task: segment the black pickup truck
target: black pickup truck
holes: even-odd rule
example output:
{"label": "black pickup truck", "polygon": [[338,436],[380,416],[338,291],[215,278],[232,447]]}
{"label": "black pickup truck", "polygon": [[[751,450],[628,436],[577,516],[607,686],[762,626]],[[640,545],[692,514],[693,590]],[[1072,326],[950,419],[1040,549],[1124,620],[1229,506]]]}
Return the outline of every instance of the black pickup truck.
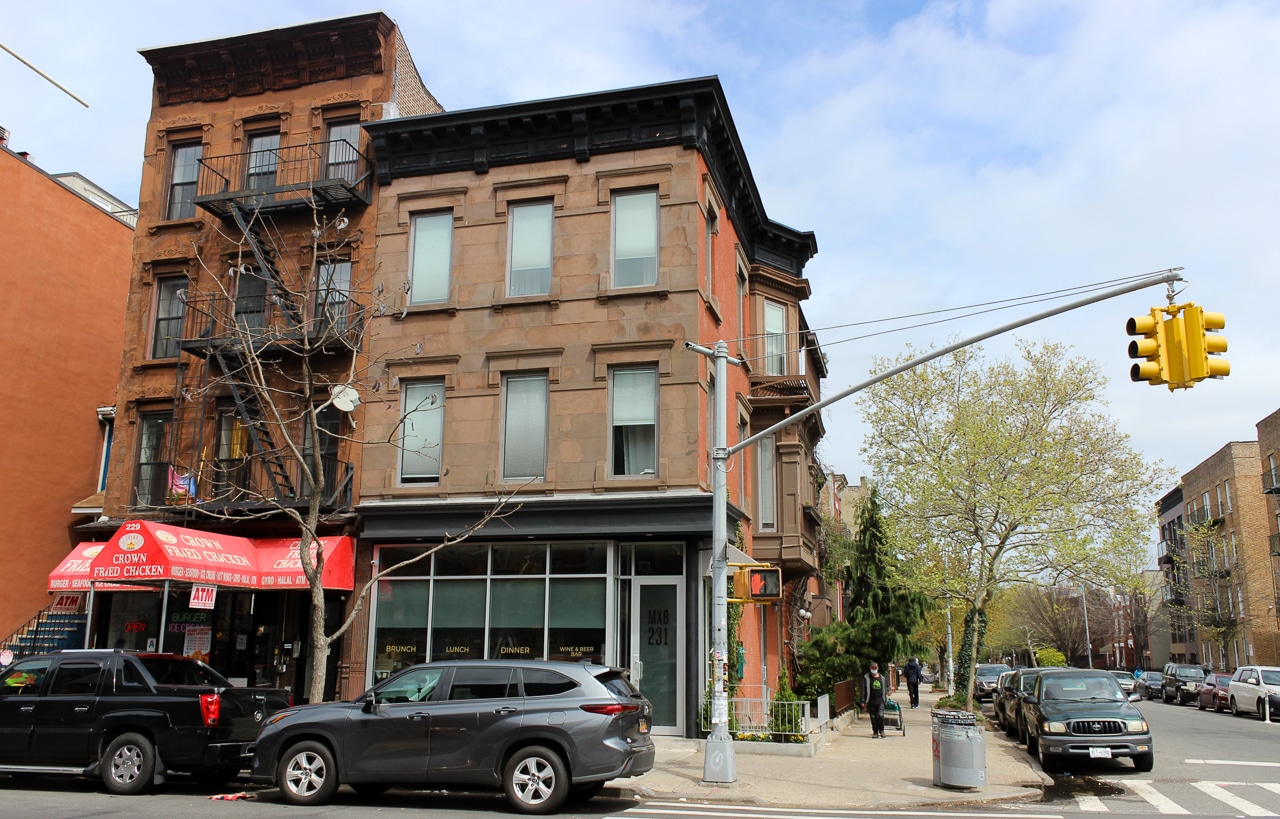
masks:
{"label": "black pickup truck", "polygon": [[136,653],[119,650],[84,650],[59,652],[22,658],[0,672],[0,772],[100,776],[108,792],[137,795],[162,782],[168,772],[187,772],[212,788],[227,782],[252,761],[246,754],[267,715],[291,705],[290,693],[279,689],[237,688],[206,664],[181,655]]}

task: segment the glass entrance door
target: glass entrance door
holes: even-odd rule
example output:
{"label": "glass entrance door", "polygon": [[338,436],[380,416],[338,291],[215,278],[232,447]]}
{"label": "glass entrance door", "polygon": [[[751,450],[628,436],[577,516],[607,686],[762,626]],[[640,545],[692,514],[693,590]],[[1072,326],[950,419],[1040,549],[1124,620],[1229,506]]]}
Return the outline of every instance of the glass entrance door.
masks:
{"label": "glass entrance door", "polygon": [[684,700],[684,629],[680,605],[682,586],[681,580],[636,578],[631,613],[632,679],[653,705],[653,731],[657,734],[683,735],[683,715],[681,705]]}

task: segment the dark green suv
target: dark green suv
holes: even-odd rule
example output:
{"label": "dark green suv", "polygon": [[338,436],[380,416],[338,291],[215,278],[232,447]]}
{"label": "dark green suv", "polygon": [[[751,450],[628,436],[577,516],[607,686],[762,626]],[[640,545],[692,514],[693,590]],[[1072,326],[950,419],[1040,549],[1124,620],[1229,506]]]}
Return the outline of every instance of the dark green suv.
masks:
{"label": "dark green suv", "polygon": [[1055,770],[1071,759],[1130,757],[1139,773],[1152,771],[1154,762],[1153,746],[1148,724],[1133,703],[1139,695],[1125,695],[1114,677],[1106,671],[1064,669],[1044,671],[1037,679],[1033,693],[1024,697],[1028,752],[1036,754],[1045,771]]}

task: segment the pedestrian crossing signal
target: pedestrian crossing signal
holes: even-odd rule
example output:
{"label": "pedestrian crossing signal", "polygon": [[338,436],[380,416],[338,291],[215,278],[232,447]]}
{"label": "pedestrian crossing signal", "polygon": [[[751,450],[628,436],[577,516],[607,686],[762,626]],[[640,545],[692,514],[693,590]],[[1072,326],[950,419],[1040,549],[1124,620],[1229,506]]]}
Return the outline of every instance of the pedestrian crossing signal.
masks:
{"label": "pedestrian crossing signal", "polygon": [[763,602],[782,599],[781,569],[776,567],[754,567],[735,570],[733,581],[733,597],[738,600],[754,602]]}

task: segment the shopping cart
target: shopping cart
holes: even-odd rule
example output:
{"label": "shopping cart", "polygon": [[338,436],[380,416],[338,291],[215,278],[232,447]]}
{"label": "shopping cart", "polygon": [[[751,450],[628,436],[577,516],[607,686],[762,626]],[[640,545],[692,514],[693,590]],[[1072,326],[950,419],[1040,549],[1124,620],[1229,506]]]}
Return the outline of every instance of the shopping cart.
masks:
{"label": "shopping cart", "polygon": [[892,729],[899,730],[904,737],[906,734],[905,721],[901,706],[891,697],[886,700],[884,708],[884,724],[886,729]]}

